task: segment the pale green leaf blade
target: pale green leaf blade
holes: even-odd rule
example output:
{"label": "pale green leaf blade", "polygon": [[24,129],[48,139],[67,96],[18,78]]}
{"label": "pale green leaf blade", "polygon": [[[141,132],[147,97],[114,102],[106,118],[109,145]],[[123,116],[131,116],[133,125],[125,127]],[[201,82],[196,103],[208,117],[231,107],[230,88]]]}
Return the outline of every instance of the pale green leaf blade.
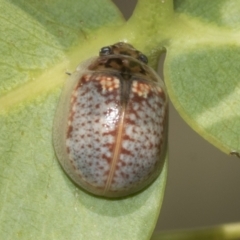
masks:
{"label": "pale green leaf blade", "polygon": [[99,28],[115,26],[122,24],[123,19],[118,10],[111,5],[109,1],[105,0],[97,1],[90,0],[90,1],[83,0],[79,1],[72,0],[66,1],[57,0],[53,1],[13,1],[1,0],[1,23],[0,27],[1,33],[1,50],[2,62],[0,70],[3,81],[0,82],[0,96],[5,93],[21,84],[35,79],[33,78],[40,75],[46,68],[53,67],[56,62],[64,60],[66,52],[70,50],[75,46],[81,42],[83,44]]}
{"label": "pale green leaf blade", "polygon": [[[205,138],[223,151],[229,154],[234,151],[240,152],[240,143],[239,134],[240,128],[239,109],[239,87],[240,33],[239,28],[240,22],[235,11],[240,11],[240,1],[175,1],[176,19],[172,30],[173,38],[167,47],[167,56],[164,69],[166,82],[171,99],[181,115],[188,123],[192,127]],[[227,8],[229,12],[223,12]],[[228,17],[228,25],[226,20]]]}
{"label": "pale green leaf blade", "polygon": [[84,192],[73,184],[65,174],[57,162],[52,143],[52,129],[53,119],[62,85],[67,78],[65,71],[73,71],[79,62],[97,54],[100,47],[128,38],[122,31],[117,32],[124,23],[122,16],[112,3],[106,0],[78,0],[30,1],[8,1],[0,0],[1,10],[0,27],[2,34],[0,40],[0,47],[2,62],[0,69],[1,74],[0,87],[0,160],[1,164],[0,177],[0,192],[1,196],[0,207],[0,236],[4,239],[90,239],[149,239],[158,217],[165,187],[167,162],[159,178],[146,190],[136,195],[125,199],[111,200],[95,197]]}
{"label": "pale green leaf blade", "polygon": [[202,1],[196,0],[174,0],[175,11],[178,13],[183,13],[194,18],[196,18],[206,23],[216,24],[221,27],[225,27],[235,29],[239,29],[240,17],[239,13],[240,11],[239,0],[219,0],[215,1],[201,0]]}

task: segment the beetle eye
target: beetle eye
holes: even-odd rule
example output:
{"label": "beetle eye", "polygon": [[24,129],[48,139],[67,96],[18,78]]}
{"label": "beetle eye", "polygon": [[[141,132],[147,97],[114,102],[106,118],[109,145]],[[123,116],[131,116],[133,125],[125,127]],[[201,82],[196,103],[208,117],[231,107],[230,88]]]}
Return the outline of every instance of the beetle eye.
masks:
{"label": "beetle eye", "polygon": [[112,52],[111,48],[109,47],[104,47],[100,49],[99,55],[102,56],[110,55]]}
{"label": "beetle eye", "polygon": [[148,59],[144,54],[140,54],[139,56],[139,60],[146,64],[148,63]]}

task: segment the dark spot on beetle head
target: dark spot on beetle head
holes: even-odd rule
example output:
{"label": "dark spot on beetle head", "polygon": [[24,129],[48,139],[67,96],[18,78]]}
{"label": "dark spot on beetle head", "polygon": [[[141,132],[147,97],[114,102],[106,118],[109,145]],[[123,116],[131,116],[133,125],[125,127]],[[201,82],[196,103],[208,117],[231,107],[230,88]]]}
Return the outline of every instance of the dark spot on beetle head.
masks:
{"label": "dark spot on beetle head", "polygon": [[109,46],[106,46],[100,49],[99,56],[116,55],[120,55],[129,56],[134,58],[146,64],[148,63],[148,58],[143,54],[139,51],[137,50],[131,45],[127,43],[121,42],[119,42]]}

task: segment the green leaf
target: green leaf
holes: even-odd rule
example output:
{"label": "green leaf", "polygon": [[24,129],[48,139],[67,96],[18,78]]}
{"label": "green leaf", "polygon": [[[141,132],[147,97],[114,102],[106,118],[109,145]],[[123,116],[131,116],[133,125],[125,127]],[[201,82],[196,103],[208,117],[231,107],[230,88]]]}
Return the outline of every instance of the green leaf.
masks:
{"label": "green leaf", "polygon": [[44,1],[20,0],[0,0],[1,8],[0,28],[1,32],[0,45],[1,58],[0,103],[0,159],[1,163],[0,178],[0,191],[1,195],[0,208],[0,236],[5,239],[142,239],[149,239],[157,219],[162,201],[166,179],[167,161],[157,180],[143,192],[125,199],[111,200],[95,197],[82,191],[71,182],[60,167],[55,156],[52,143],[52,127],[54,114],[61,89],[66,80],[65,71],[72,72],[80,62],[98,53],[100,47],[120,41],[127,41],[143,52],[149,57],[150,65],[156,67],[159,56],[166,49],[167,55],[164,67],[164,75],[170,97],[180,114],[197,132],[224,152],[240,151],[239,130],[240,126],[239,115],[239,87],[238,80],[240,8],[240,2],[236,0],[209,1],[205,0],[181,0],[177,1],[165,0],[139,0],[132,17],[126,23],[117,8],[108,0],[58,0]]}
{"label": "green leaf", "polygon": [[240,34],[240,2],[235,0],[227,1],[223,0],[215,1],[180,0],[175,2],[175,10],[176,12],[172,32],[171,40],[167,46],[167,56],[164,68],[166,83],[170,97],[179,113],[186,121],[191,126],[206,139],[220,149],[228,154],[235,151],[239,153],[240,149],[239,133],[240,129],[239,112],[240,108],[239,103],[240,101],[239,86]]}
{"label": "green leaf", "polygon": [[73,184],[65,174],[59,165],[55,155],[52,143],[52,131],[53,119],[62,85],[67,80],[66,71],[73,71],[81,61],[98,54],[100,47],[120,41],[125,39],[136,43],[130,36],[135,27],[126,26],[130,30],[123,30],[125,23],[119,10],[108,0],[54,0],[50,1],[0,0],[1,10],[0,28],[1,32],[0,44],[1,62],[0,71],[1,75],[0,88],[0,160],[1,164],[0,173],[0,192],[1,196],[0,207],[0,235],[2,239],[89,239],[148,239],[151,235],[158,217],[165,187],[167,162],[164,166],[160,176],[152,185],[142,192],[128,198],[112,200],[95,197],[84,192]]}

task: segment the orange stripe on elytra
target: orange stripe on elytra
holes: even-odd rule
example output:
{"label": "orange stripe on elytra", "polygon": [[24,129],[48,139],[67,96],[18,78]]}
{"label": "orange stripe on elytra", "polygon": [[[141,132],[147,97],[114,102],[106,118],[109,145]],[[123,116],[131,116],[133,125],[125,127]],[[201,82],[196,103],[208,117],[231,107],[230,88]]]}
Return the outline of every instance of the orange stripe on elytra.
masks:
{"label": "orange stripe on elytra", "polygon": [[109,173],[109,174],[104,191],[104,193],[108,191],[111,185],[116,169],[117,163],[119,159],[120,152],[122,145],[122,139],[123,131],[125,120],[125,111],[126,113],[125,105],[121,111],[119,124],[116,138],[115,148],[113,153],[113,157],[111,167]]}

